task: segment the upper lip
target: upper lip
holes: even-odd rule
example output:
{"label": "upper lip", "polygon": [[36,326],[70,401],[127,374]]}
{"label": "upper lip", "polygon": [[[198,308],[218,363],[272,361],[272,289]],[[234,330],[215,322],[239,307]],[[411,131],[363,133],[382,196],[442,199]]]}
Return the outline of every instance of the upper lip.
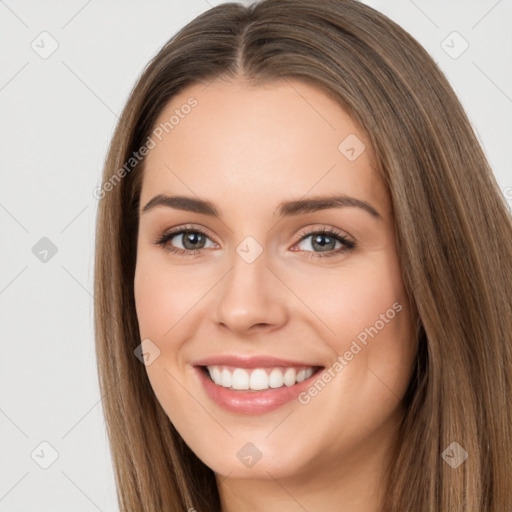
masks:
{"label": "upper lip", "polygon": [[194,366],[214,366],[221,365],[242,368],[289,367],[315,367],[323,365],[308,362],[289,360],[263,355],[254,356],[232,355],[218,355],[198,360],[193,363]]}

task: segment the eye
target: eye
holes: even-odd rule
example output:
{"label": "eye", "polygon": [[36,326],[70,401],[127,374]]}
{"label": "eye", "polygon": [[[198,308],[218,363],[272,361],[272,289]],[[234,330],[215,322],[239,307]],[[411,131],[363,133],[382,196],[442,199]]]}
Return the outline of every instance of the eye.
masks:
{"label": "eye", "polygon": [[[322,229],[311,230],[300,233],[301,239],[297,245],[311,238],[309,242],[305,244],[307,248],[313,249],[313,252],[303,249],[308,253],[307,257],[312,258],[310,259],[329,257],[338,255],[352,251],[356,248],[356,243],[348,238],[347,236],[333,229],[322,228]],[[335,250],[337,242],[341,247]],[[317,248],[320,252],[314,252]]]}
{"label": "eye", "polygon": [[[209,238],[204,231],[193,227],[185,226],[165,232],[155,243],[161,246],[171,253],[175,253],[181,255],[193,256],[201,253],[201,250],[205,248],[205,242]],[[175,238],[181,243],[182,247],[176,247],[170,244],[171,240]]]}
{"label": "eye", "polygon": [[[303,231],[298,235],[302,238],[294,245],[299,245],[310,238],[312,239],[307,245],[312,251],[303,248],[298,250],[292,249],[295,252],[303,252],[307,253],[307,257],[312,259],[328,257],[342,254],[356,249],[356,243],[343,234],[333,229],[322,228],[322,229]],[[166,232],[157,240],[154,243],[161,246],[171,253],[187,256],[195,256],[200,254],[205,247],[207,240],[211,240],[203,230],[190,226],[183,226]],[[177,247],[170,242],[175,238],[180,242],[182,247]],[[338,249],[336,249],[336,244],[339,244]],[[213,242],[213,246],[218,245]]]}

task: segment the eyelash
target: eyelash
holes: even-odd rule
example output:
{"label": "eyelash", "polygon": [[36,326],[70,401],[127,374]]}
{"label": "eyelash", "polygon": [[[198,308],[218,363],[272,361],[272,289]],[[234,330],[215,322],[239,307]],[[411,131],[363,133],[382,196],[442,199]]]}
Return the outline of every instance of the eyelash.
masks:
{"label": "eyelash", "polygon": [[[300,238],[296,245],[312,235],[322,235],[330,237],[340,242],[344,245],[344,249],[333,250],[326,253],[317,253],[310,251],[296,251],[299,252],[307,252],[310,259],[319,259],[334,256],[353,251],[356,247],[356,243],[334,229],[321,228],[313,230],[304,230],[299,234]],[[183,226],[166,232],[154,243],[161,246],[170,253],[191,257],[198,256],[204,249],[198,249],[194,250],[182,249],[166,245],[171,239],[178,235],[182,235],[192,233],[198,233],[209,238],[205,232],[192,226]]]}

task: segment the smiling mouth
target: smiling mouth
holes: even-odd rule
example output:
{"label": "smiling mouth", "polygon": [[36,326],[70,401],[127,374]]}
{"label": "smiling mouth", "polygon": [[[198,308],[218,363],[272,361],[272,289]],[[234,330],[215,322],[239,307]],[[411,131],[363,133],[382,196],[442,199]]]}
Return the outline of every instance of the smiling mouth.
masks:
{"label": "smiling mouth", "polygon": [[231,366],[221,365],[212,365],[210,366],[200,366],[201,371],[215,384],[220,387],[228,389],[232,391],[259,392],[293,386],[311,378],[325,368],[320,366],[288,367],[246,368],[239,368]]}

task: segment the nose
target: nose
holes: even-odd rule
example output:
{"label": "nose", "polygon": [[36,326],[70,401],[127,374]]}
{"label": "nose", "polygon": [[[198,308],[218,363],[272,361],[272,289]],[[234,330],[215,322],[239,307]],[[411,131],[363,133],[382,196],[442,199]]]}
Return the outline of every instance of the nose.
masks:
{"label": "nose", "polygon": [[224,278],[218,285],[216,296],[214,320],[217,325],[240,336],[265,330],[273,330],[284,326],[288,319],[287,303],[290,299],[290,293],[277,276],[275,271],[268,266],[265,250],[256,260],[249,263],[237,254],[234,255],[232,267]]}

